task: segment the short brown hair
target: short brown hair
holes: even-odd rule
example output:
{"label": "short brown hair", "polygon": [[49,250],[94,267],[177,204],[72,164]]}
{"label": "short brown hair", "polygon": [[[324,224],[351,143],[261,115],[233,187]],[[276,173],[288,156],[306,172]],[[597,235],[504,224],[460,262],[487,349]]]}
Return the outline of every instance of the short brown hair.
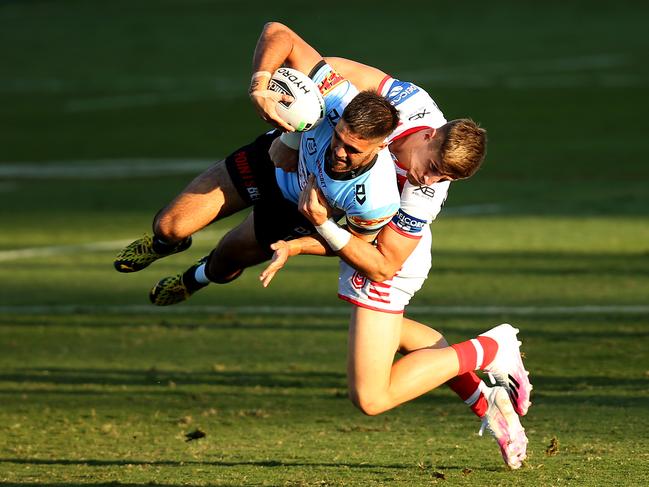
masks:
{"label": "short brown hair", "polygon": [[399,117],[398,112],[388,99],[371,91],[362,91],[354,97],[344,110],[342,118],[347,124],[351,132],[366,140],[372,140],[386,137],[396,129],[399,121]]}
{"label": "short brown hair", "polygon": [[487,141],[486,130],[482,128],[471,119],[457,119],[447,123],[438,129],[443,132],[443,140],[440,148],[441,158],[439,170],[444,174],[457,179],[468,178],[478,170],[485,158]]}

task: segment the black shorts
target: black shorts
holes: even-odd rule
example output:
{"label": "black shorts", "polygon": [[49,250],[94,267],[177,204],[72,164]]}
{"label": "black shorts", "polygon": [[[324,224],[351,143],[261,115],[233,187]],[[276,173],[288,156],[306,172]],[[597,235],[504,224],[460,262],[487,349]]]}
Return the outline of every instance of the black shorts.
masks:
{"label": "black shorts", "polygon": [[271,244],[279,240],[289,240],[314,233],[313,225],[300,213],[294,203],[284,198],[276,181],[274,164],[270,159],[268,151],[273,140],[281,134],[278,130],[260,136],[253,142],[235,151],[225,159],[227,169],[235,187],[243,199],[253,205],[255,236],[261,247],[268,250],[269,256],[272,255]]}

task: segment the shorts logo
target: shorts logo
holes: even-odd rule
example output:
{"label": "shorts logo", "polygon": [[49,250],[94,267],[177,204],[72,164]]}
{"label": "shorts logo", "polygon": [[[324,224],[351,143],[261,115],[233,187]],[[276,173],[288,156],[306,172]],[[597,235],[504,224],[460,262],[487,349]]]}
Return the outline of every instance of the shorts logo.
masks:
{"label": "shorts logo", "polygon": [[427,223],[426,221],[412,216],[399,209],[399,210],[392,220],[392,223],[396,225],[400,229],[406,232],[413,234],[420,233]]}
{"label": "shorts logo", "polygon": [[234,160],[238,174],[245,189],[252,203],[259,200],[261,196],[256,182],[254,176],[252,169],[249,164],[247,154],[247,153],[243,150],[234,155]]}
{"label": "shorts logo", "polygon": [[318,88],[323,97],[341,83],[346,80],[340,75],[336,72],[332,70],[325,77],[318,85]]}
{"label": "shorts logo", "polygon": [[352,286],[356,289],[359,290],[363,288],[367,279],[366,277],[362,275],[355,271],[351,279]]}
{"label": "shorts logo", "polygon": [[364,184],[357,184],[355,188],[356,199],[360,205],[363,205],[366,201],[366,193],[365,189]]}
{"label": "shorts logo", "polygon": [[395,81],[392,86],[387,96],[392,105],[397,105],[403,102],[415,93],[419,92],[419,88],[411,83],[398,81]]}

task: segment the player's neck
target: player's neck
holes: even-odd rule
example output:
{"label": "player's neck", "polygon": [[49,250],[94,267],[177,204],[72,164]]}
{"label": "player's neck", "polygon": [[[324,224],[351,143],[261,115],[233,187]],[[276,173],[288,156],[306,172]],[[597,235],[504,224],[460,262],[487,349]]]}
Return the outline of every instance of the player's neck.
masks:
{"label": "player's neck", "polygon": [[389,145],[389,150],[404,169],[410,169],[410,154],[412,149],[410,146],[413,144],[408,143],[409,136],[396,140]]}

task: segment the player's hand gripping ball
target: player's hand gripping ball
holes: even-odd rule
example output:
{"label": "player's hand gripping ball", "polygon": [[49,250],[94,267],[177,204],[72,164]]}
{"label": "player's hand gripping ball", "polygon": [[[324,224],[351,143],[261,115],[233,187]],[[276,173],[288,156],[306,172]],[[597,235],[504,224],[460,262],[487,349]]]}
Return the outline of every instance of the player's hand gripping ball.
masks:
{"label": "player's hand gripping ball", "polygon": [[278,102],[276,109],[277,114],[292,127],[297,131],[306,131],[312,129],[324,118],[325,110],[325,102],[315,83],[306,75],[292,68],[280,67],[272,76],[267,89],[295,98],[292,102]]}

